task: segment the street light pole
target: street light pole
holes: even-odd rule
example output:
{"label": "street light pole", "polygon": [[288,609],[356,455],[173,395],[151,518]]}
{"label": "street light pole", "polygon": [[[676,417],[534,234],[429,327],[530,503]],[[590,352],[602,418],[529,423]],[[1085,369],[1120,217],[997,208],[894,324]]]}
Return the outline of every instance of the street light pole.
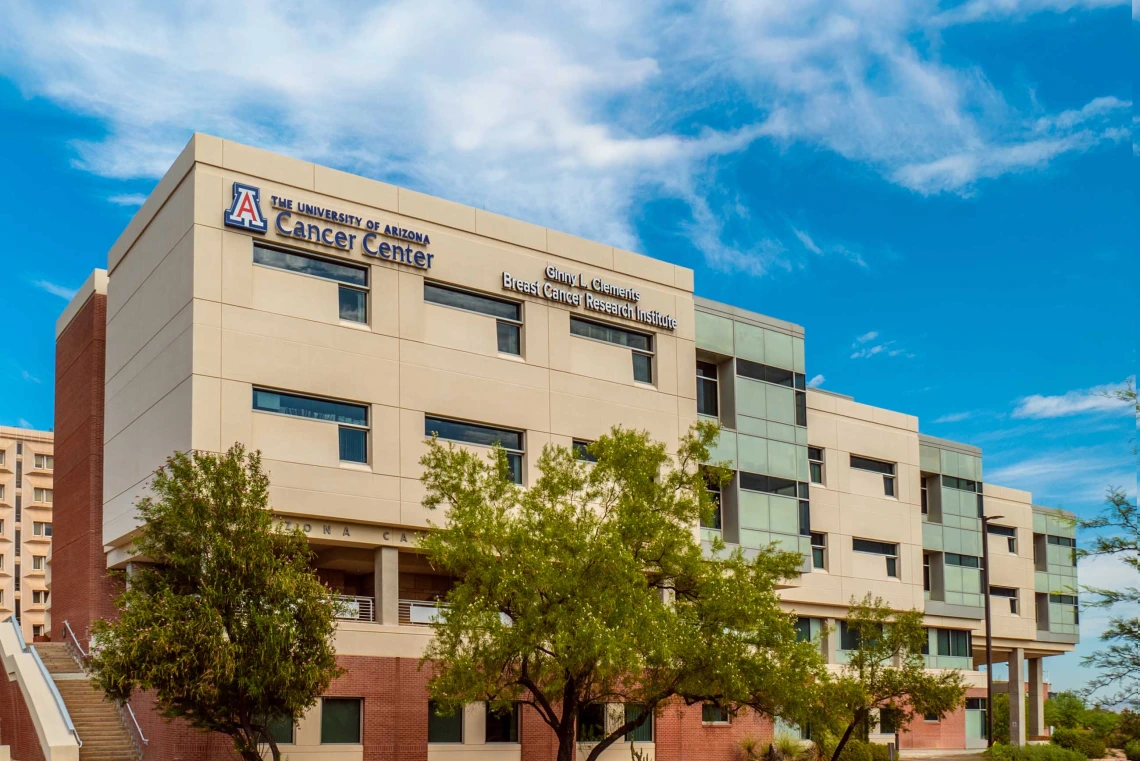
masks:
{"label": "street light pole", "polygon": [[982,527],[982,570],[985,626],[985,644],[987,675],[987,700],[986,723],[987,747],[993,745],[993,705],[992,646],[991,607],[988,538],[988,522],[992,519],[999,519],[1004,516],[988,516],[984,515],[980,516]]}

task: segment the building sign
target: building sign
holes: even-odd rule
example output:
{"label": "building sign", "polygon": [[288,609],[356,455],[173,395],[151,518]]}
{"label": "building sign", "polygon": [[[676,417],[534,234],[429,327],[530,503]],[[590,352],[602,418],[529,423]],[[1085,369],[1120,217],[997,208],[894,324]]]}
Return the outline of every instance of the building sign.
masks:
{"label": "building sign", "polygon": [[324,521],[317,519],[298,521],[278,518],[277,526],[287,532],[299,528],[310,538],[328,542],[358,544],[365,546],[383,545],[392,546],[408,545],[413,547],[421,538],[421,532],[412,530],[392,528],[371,525]]}
{"label": "building sign", "polygon": [[574,273],[562,270],[553,265],[548,265],[544,271],[544,280],[529,281],[515,277],[506,271],[502,271],[502,285],[504,289],[639,322],[673,331],[677,326],[677,320],[673,317],[654,310],[645,310],[640,307],[641,294],[636,288],[613,285],[600,277],[589,277],[581,273]]}
{"label": "building sign", "polygon": [[[272,226],[274,234],[344,251],[359,250],[366,256],[425,269],[431,269],[435,254],[422,250],[431,243],[429,234],[340,211],[326,206],[298,201],[287,197],[274,195],[269,197],[270,206],[276,211]],[[260,208],[260,188],[235,181],[231,206],[224,214],[224,225],[251,232],[266,233],[270,225]],[[357,234],[335,229],[324,222],[358,229]],[[307,221],[301,217],[320,222]]]}

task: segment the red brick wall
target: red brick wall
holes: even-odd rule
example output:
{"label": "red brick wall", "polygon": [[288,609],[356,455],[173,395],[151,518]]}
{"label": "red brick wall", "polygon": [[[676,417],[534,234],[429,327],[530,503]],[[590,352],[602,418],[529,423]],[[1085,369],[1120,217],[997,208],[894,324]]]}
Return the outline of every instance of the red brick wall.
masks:
{"label": "red brick wall", "polygon": [[740,744],[747,737],[754,738],[765,746],[770,743],[774,735],[774,726],[769,718],[750,711],[744,712],[733,718],[730,724],[702,724],[702,705],[687,706],[678,701],[668,705],[658,714],[655,732],[656,761],[735,761],[741,757]]}
{"label": "red brick wall", "polygon": [[17,682],[8,680],[5,676],[0,676],[0,744],[11,745],[11,757],[20,761],[44,761],[44,755],[24,698]]}
{"label": "red brick wall", "polygon": [[[923,720],[921,716],[916,717],[905,732],[900,733],[900,746],[904,749],[962,749],[966,747],[965,707],[961,707],[938,722],[928,722]],[[966,693],[966,697],[985,697],[986,693],[985,688],[971,688]]]}
{"label": "red brick wall", "polygon": [[106,317],[106,296],[94,293],[79,311],[56,342],[55,448],[52,574],[52,640],[63,640],[63,622],[67,621],[86,647],[87,631],[93,619],[116,616],[113,601],[118,586],[107,577],[102,535],[104,384]]}

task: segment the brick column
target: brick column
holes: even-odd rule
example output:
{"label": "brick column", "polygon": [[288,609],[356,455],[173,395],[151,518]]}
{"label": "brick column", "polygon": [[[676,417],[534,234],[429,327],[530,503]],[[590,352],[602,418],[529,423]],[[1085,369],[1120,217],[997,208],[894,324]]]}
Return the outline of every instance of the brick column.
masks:
{"label": "brick column", "polygon": [[1045,693],[1043,677],[1043,658],[1028,658],[1028,718],[1027,733],[1030,738],[1036,738],[1045,736],[1044,715],[1044,707]]}
{"label": "brick column", "polygon": [[1009,668],[1008,685],[1010,725],[1010,744],[1016,746],[1025,746],[1027,741],[1025,721],[1026,697],[1024,667],[1024,650],[1020,648],[1014,648],[1009,652],[1008,664]]}

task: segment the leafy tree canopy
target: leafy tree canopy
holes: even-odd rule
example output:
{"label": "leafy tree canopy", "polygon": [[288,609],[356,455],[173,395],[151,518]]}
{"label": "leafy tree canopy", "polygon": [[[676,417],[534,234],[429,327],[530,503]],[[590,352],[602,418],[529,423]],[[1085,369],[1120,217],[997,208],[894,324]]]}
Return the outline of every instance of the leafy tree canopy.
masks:
{"label": "leafy tree canopy", "polygon": [[427,508],[448,507],[447,519],[421,542],[431,563],[458,580],[446,599],[448,609],[424,658],[436,668],[428,689],[445,710],[456,710],[469,701],[487,701],[504,708],[512,701],[527,702],[558,736],[558,760],[574,758],[578,712],[600,704],[625,704],[633,708],[614,714],[596,745],[582,750],[589,761],[646,721],[668,700],[715,703],[731,712],[753,709],[777,716],[801,712],[824,673],[818,647],[797,640],[793,615],[779,609],[777,584],[798,574],[803,555],[767,548],[750,559],[717,543],[720,559],[711,560],[697,539],[698,518],[710,518],[715,507],[705,481],[724,483],[731,473],[720,467],[701,467],[719,431],[714,424],[700,423],[682,439],[674,457],[644,432],[615,428],[588,447],[589,463],[565,447],[545,446],[538,461],[539,478],[527,490],[513,485],[505,453],[497,447],[490,459],[434,440],[422,460]]}
{"label": "leafy tree canopy", "polygon": [[829,717],[833,726],[844,726],[843,733],[832,754],[832,761],[838,761],[844,746],[857,728],[866,727],[873,710],[892,712],[900,729],[909,724],[916,715],[936,715],[941,717],[962,705],[966,688],[961,675],[957,670],[927,671],[923,650],[928,637],[920,611],[892,612],[883,601],[869,594],[860,601],[853,600],[845,622],[855,649],[848,651],[847,662],[829,686],[832,694],[820,716]]}
{"label": "leafy tree canopy", "polygon": [[267,729],[268,717],[297,720],[315,702],[338,673],[332,641],[337,605],[310,566],[311,551],[302,532],[276,530],[268,504],[268,482],[258,455],[236,445],[225,454],[177,453],[153,476],[150,495],[136,504],[143,523],[133,548],[148,562],[134,566],[126,590],[119,600],[120,618],[115,622],[99,621],[94,627],[96,646],[90,666],[108,697],[124,703],[135,690],[155,690],[159,710],[165,717],[186,719],[198,729],[230,734],[241,757],[260,761],[259,744],[268,745],[275,760],[281,756]]}

